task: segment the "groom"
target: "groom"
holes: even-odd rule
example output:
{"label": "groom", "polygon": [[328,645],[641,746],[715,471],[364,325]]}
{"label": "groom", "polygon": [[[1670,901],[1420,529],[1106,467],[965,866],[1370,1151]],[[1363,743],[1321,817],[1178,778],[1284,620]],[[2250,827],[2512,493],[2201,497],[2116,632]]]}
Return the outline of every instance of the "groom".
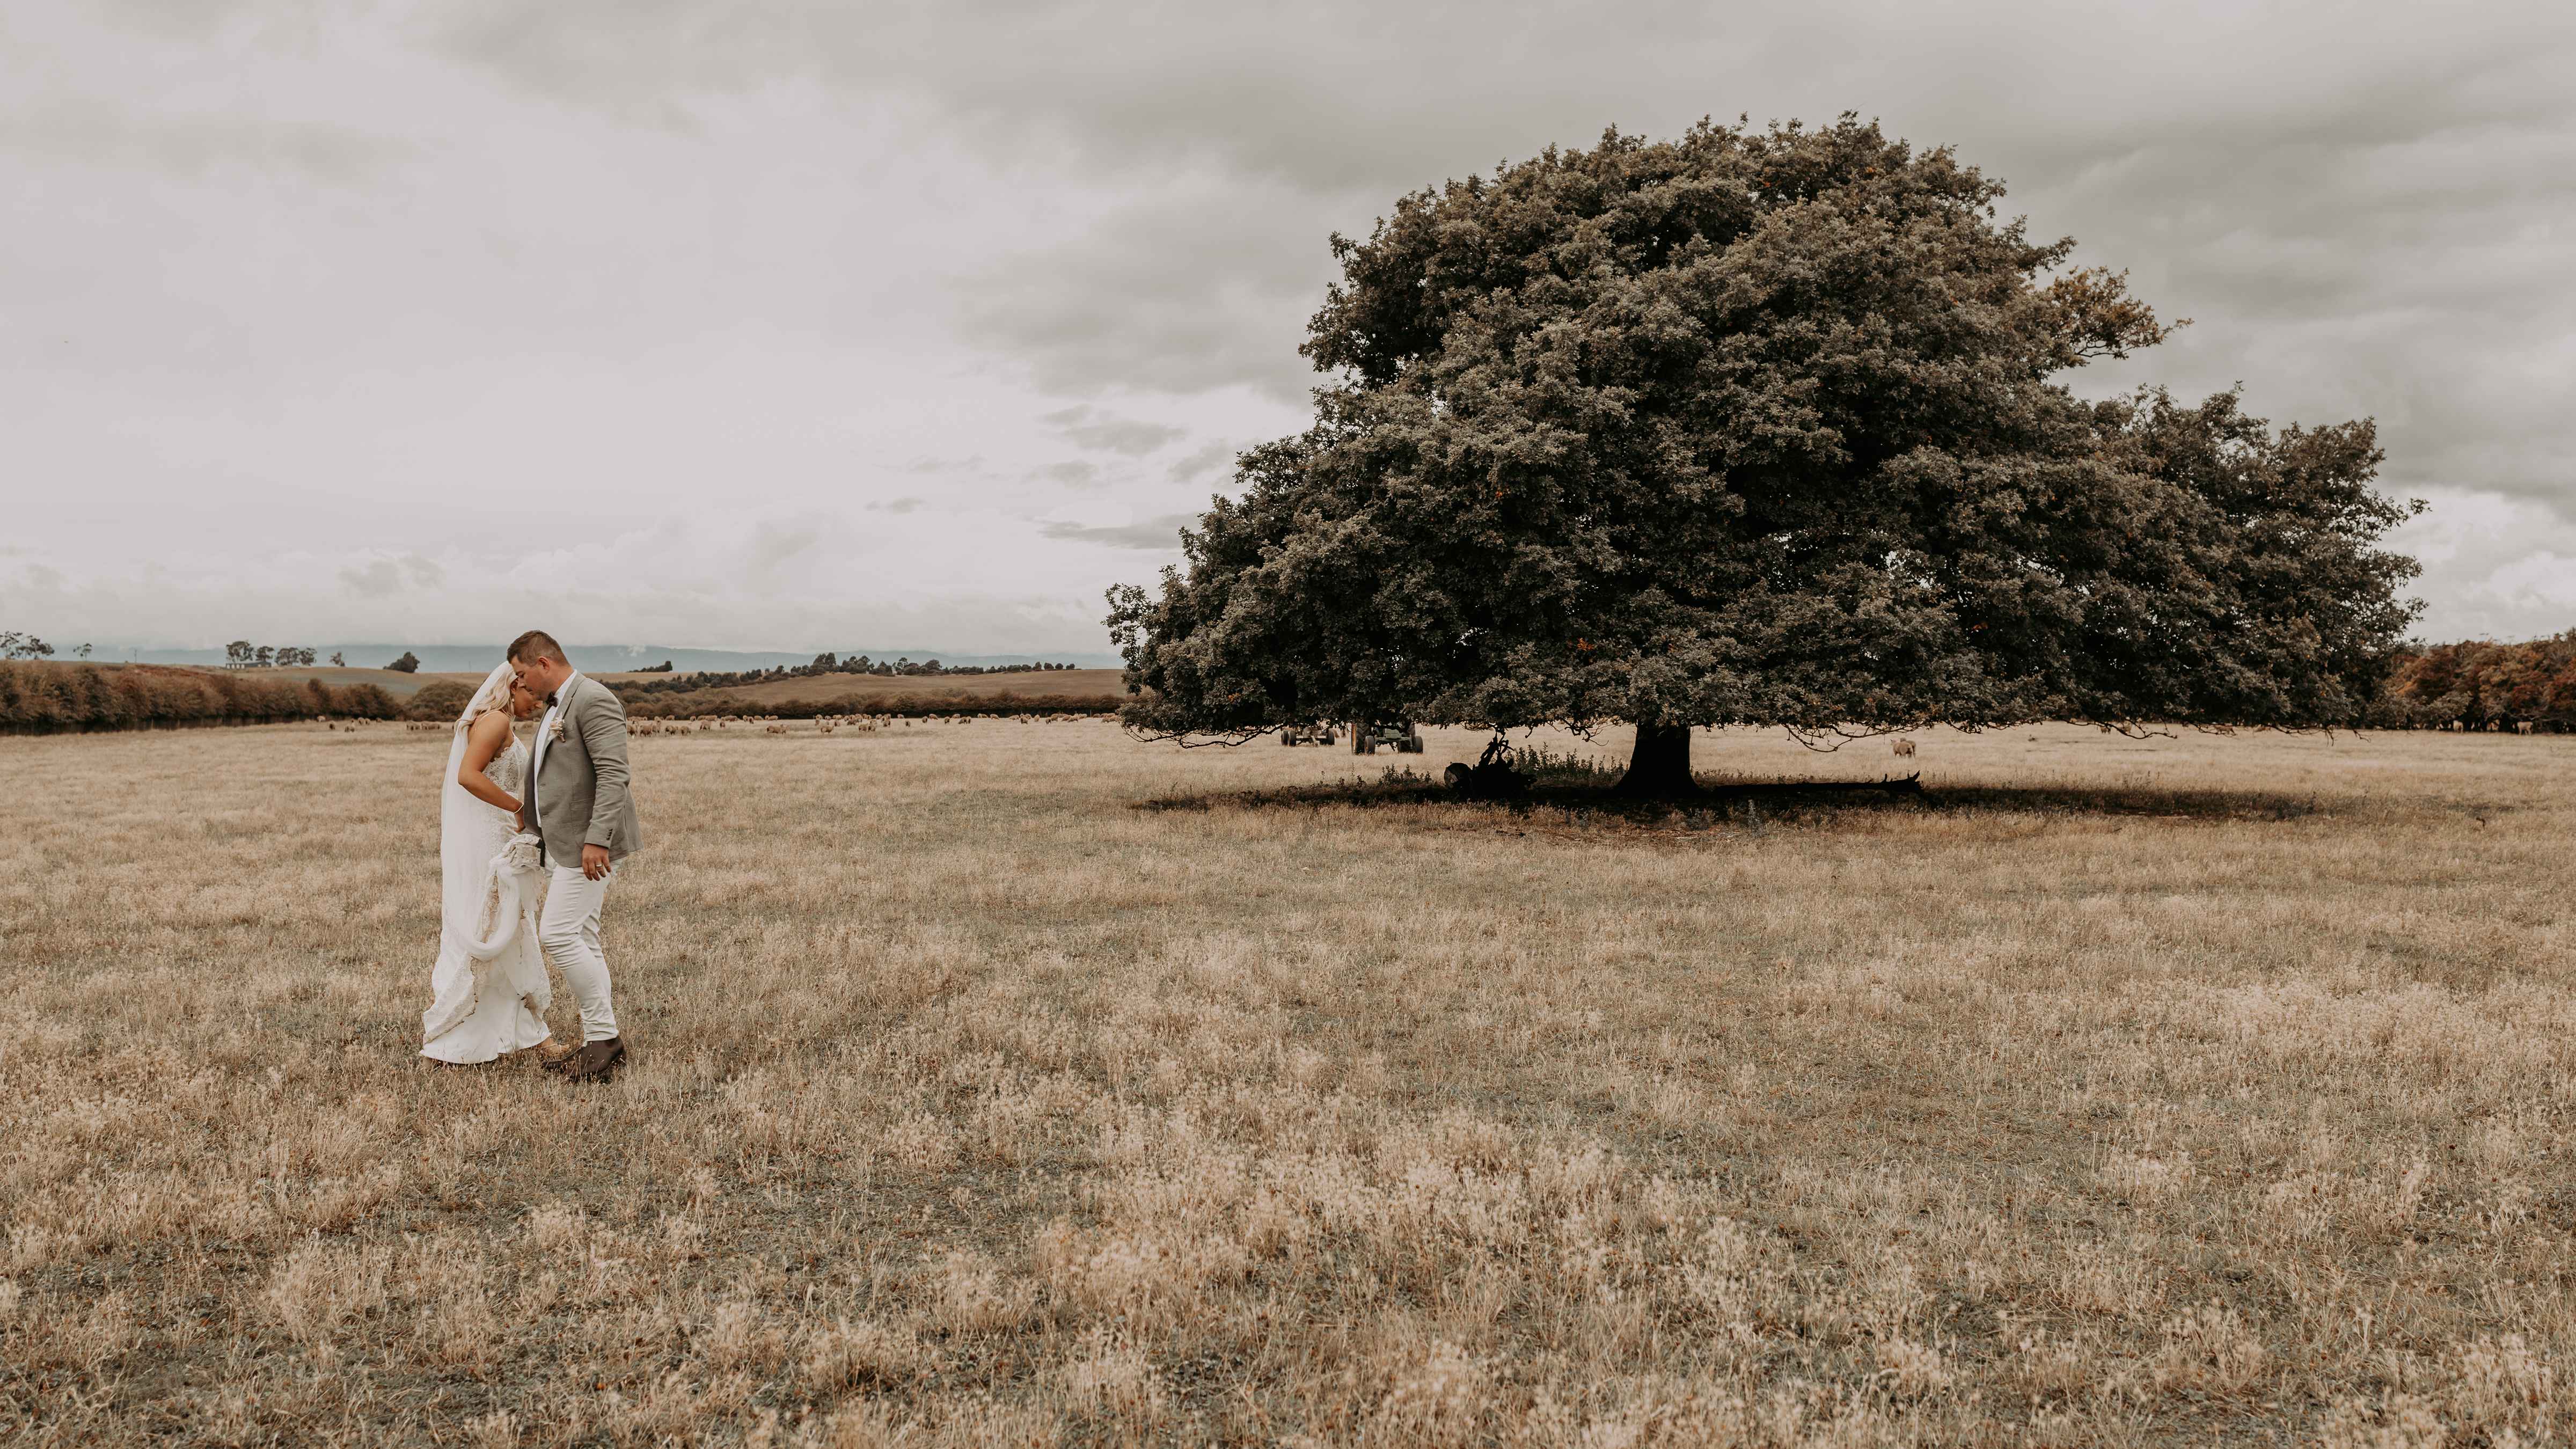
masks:
{"label": "groom", "polygon": [[604,895],[617,863],[641,845],[637,817],[629,792],[626,721],[621,702],[611,690],[571,669],[559,644],[544,632],[529,631],[510,644],[508,656],[520,684],[546,701],[547,709],[539,722],[520,827],[540,834],[551,880],[539,925],[538,940],[549,962],[562,973],[579,1003],[584,1041],[580,1047],[540,1048],[544,1066],[575,1080],[608,1080],[627,1057],[610,1001],[610,979],[598,936]]}

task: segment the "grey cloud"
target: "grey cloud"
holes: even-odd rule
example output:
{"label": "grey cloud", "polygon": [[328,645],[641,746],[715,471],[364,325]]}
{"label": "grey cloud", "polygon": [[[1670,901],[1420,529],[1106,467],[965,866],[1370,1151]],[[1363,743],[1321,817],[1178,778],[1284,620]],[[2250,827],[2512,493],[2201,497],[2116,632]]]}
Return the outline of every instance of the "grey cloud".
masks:
{"label": "grey cloud", "polygon": [[1307,203],[1255,183],[1202,181],[1167,190],[1130,204],[1075,240],[1016,257],[962,284],[965,333],[1021,360],[1047,389],[1081,396],[1119,385],[1185,394],[1245,383],[1278,398],[1301,399],[1317,378],[1297,352],[1303,324],[1332,272],[1324,230]]}
{"label": "grey cloud", "polygon": [[1178,459],[1171,465],[1167,475],[1171,481],[1182,483],[1194,482],[1212,473],[1231,469],[1239,450],[1232,444],[1220,440],[1210,442]]}
{"label": "grey cloud", "polygon": [[1158,450],[1187,435],[1183,429],[1140,420],[1097,414],[1085,404],[1046,414],[1043,420],[1084,448],[1138,458]]}
{"label": "grey cloud", "polygon": [[2193,315],[2197,324],[2160,351],[2106,371],[2108,378],[2158,377],[2197,392],[2244,379],[2253,411],[2314,424],[2374,413],[2380,421],[2390,487],[2471,486],[2570,503],[2576,418],[2566,407],[2565,338],[2576,332],[2576,299],[2564,282],[2563,248],[2541,240],[2576,209],[2576,132],[2505,121],[2424,136],[2388,135],[2356,118],[2351,132],[2332,138],[2248,135],[2224,152],[2155,142],[2040,199],[2054,210],[2078,212],[2089,257],[2133,266],[2136,289],[2170,315]]}
{"label": "grey cloud", "polygon": [[[1242,7],[981,0],[901,8],[815,0],[466,0],[418,9],[330,6],[327,0],[21,0],[0,53],[0,189],[35,198],[0,236],[3,426],[59,487],[30,502],[18,530],[89,582],[58,600],[0,570],[0,606],[58,638],[184,626],[283,638],[320,607],[394,631],[429,617],[507,634],[532,610],[598,637],[993,645],[1097,636],[1098,545],[1171,546],[1162,518],[1121,530],[1035,525],[960,545],[948,515],[1016,511],[1049,485],[1158,516],[1225,469],[1219,444],[1295,428],[1315,377],[1293,350],[1333,273],[1326,233],[1362,234],[1406,190],[1621,128],[1668,136],[1702,114],[1824,118],[1850,107],[2005,178],[2037,236],[2078,235],[2081,262],[2131,268],[2140,295],[2199,324],[2166,347],[2074,377],[2089,392],[2163,380],[2191,393],[2246,379],[2251,410],[2287,422],[2379,417],[2392,488],[2432,497],[2449,539],[2494,535],[2493,553],[2426,575],[2434,631],[2468,617],[2563,628],[2558,576],[2576,543],[2533,520],[2576,516],[2565,236],[2576,205],[2576,14],[2562,5],[2079,7],[1834,1],[1731,13],[1689,3]],[[562,520],[686,511],[713,490],[721,502],[645,552],[494,573],[479,513],[525,493]],[[1075,438],[1031,421],[1069,402],[1188,429],[1148,449],[1144,433]],[[744,559],[785,548],[790,589],[740,579]],[[862,519],[800,542],[797,518]],[[401,549],[445,563],[434,584]]]}
{"label": "grey cloud", "polygon": [[[1121,386],[1189,393],[1240,383],[1292,402],[1316,381],[1293,350],[1330,273],[1326,231],[1361,231],[1403,191],[1560,143],[1587,144],[1605,124],[1667,134],[1703,114],[1825,118],[1848,106],[2007,179],[2039,235],[2077,234],[2083,261],[2133,268],[2148,300],[2201,326],[2116,376],[2215,386],[2244,375],[2256,406],[2288,419],[2382,412],[2395,480],[2438,480],[2566,499],[2576,424],[2564,420],[2560,340],[2576,328],[2556,259],[2572,202],[2568,88],[2576,31],[2564,6],[2370,7],[2326,28],[2299,6],[2231,10],[2221,45],[2201,18],[1993,3],[1945,7],[1839,0],[1758,16],[1672,2],[1538,4],[1491,12],[1349,0],[1271,9],[1138,3],[1115,25],[1091,8],[979,0],[901,11],[804,0],[569,0],[542,7],[484,0],[450,33],[459,52],[527,87],[617,108],[798,78],[860,94],[900,94],[940,132],[972,135],[998,157],[1066,149],[1097,186],[1128,197],[1085,234],[1011,259],[963,287],[966,335],[1021,363],[1040,386],[1073,397]],[[2489,371],[2501,391],[2473,391],[2460,378]]]}
{"label": "grey cloud", "polygon": [[410,142],[348,126],[316,122],[270,120],[227,114],[169,114],[138,107],[117,107],[94,101],[65,101],[0,114],[0,150],[89,163],[112,162],[192,175],[228,165],[293,172],[318,180],[348,185],[415,158],[420,150]]}
{"label": "grey cloud", "polygon": [[[2327,31],[2295,6],[2232,16],[2226,45],[2189,20],[2143,24],[2111,11],[2086,24],[2052,7],[2001,3],[1926,8],[1896,0],[1831,0],[1770,14],[1731,14],[1676,0],[1523,4],[1500,10],[1339,0],[1271,8],[1140,0],[1109,16],[1095,7],[993,0],[905,8],[844,6],[831,0],[560,0],[545,6],[481,0],[455,14],[446,36],[458,53],[532,89],[606,105],[632,106],[692,93],[746,89],[791,76],[916,97],[945,125],[984,125],[996,144],[1024,150],[1032,137],[1075,141],[1106,166],[1215,156],[1228,170],[1279,177],[1313,193],[1419,185],[1552,142],[1586,141],[1608,122],[1669,130],[1703,114],[1826,118],[1846,107],[1943,120],[1943,138],[2015,142],[2019,154],[2079,158],[2141,134],[2237,139],[2244,124],[2329,131],[2320,101],[2354,97],[2373,129],[2403,130],[2431,104],[2477,107],[2467,92],[2530,94],[2546,87],[2543,59],[2570,43],[2564,11],[2546,3],[2482,6],[2476,24],[2439,7],[2387,7]],[[2520,62],[2535,84],[2498,87],[2496,73]]]}
{"label": "grey cloud", "polygon": [[1064,522],[1049,523],[1042,526],[1041,535],[1049,539],[1095,543],[1117,548],[1150,551],[1179,551],[1181,529],[1195,527],[1199,520],[1195,515],[1176,514],[1163,516],[1124,526],[1090,527]]}
{"label": "grey cloud", "polygon": [[322,0],[297,0],[293,3],[263,3],[259,0],[96,0],[97,9],[106,15],[150,31],[192,39],[204,39],[240,25],[262,23],[291,24],[310,21]]}
{"label": "grey cloud", "polygon": [[445,570],[434,561],[417,555],[408,555],[402,561],[405,570],[415,585],[426,588],[433,588],[444,582]]}
{"label": "grey cloud", "polygon": [[822,539],[823,529],[811,521],[784,522],[764,521],[756,530],[747,553],[748,563],[755,573],[766,572],[813,547]]}
{"label": "grey cloud", "polygon": [[1024,146],[1032,136],[1076,143],[1106,164],[1207,157],[1316,191],[1420,184],[1498,153],[1598,132],[1607,100],[1633,105],[1640,90],[1690,93],[1689,115],[1708,109],[1708,77],[1760,65],[1763,40],[1677,0],[1610,7],[1573,3],[1520,7],[1506,17],[1446,5],[1392,6],[1352,0],[1284,7],[1224,7],[1146,0],[1107,15],[1094,7],[983,0],[911,8],[842,6],[830,0],[668,0],[648,6],[617,0],[563,0],[541,7],[485,0],[451,13],[444,40],[458,56],[530,89],[630,112],[696,93],[744,91],[789,76],[916,100],[948,127],[978,127],[995,146]]}
{"label": "grey cloud", "polygon": [[400,568],[392,561],[380,559],[364,566],[343,567],[339,572],[339,578],[346,589],[363,597],[375,598],[389,596],[399,591],[402,585]]}

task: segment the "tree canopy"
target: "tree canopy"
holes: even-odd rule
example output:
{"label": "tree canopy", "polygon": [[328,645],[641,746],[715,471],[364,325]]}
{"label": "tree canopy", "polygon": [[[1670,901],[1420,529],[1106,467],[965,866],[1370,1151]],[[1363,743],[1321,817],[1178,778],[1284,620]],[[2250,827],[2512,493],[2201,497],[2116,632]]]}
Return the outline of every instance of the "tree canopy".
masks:
{"label": "tree canopy", "polygon": [[2376,545],[2408,511],[2371,488],[2381,456],[2369,421],[2272,431],[2228,392],[2191,404],[2154,389],[2109,402],[2077,399],[2059,375],[2161,341],[2169,330],[2115,273],[2066,267],[2073,240],[2037,243],[1995,213],[2004,188],[1940,148],[1919,152],[1848,115],[1827,129],[1700,125],[1671,142],[1607,133],[1592,150],[1560,150],[1403,197],[1367,240],[1331,239],[1341,270],[1301,349],[1326,376],[1311,428],[1241,455],[1235,498],[1217,497],[1157,590],[1112,588],[1110,625],[1127,659],[1130,725],[1155,734],[1247,738],[1284,722],[1391,717],[1496,728],[1631,721],[1640,727],[1632,784],[1684,786],[1691,727],[1755,722],[1809,731],[1999,725],[2033,720],[2315,727],[2359,721],[2415,608],[2396,597],[2415,564]]}

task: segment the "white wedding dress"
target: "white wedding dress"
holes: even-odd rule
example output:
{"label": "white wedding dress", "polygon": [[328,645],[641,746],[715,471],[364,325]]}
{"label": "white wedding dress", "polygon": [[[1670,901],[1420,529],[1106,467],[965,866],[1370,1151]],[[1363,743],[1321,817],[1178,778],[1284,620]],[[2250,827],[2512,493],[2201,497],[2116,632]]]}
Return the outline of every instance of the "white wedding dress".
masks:
{"label": "white wedding dress", "polygon": [[[497,865],[518,831],[510,815],[474,796],[457,783],[466,733],[459,727],[450,753],[442,793],[442,926],[439,952],[432,976],[434,1003],[423,1015],[423,1056],[451,1063],[481,1063],[541,1044],[549,1034],[542,1014],[550,999],[550,986],[538,943],[533,881],[525,892]],[[522,798],[530,754],[514,735],[483,772],[512,797]]]}

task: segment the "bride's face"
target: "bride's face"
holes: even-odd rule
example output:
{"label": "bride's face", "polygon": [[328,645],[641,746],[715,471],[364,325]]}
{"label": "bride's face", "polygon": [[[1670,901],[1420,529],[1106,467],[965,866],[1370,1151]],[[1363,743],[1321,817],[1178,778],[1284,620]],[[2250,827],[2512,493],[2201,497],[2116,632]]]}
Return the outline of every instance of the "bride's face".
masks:
{"label": "bride's face", "polygon": [[524,720],[535,718],[543,709],[542,699],[521,683],[514,682],[511,688],[512,713],[515,720]]}

